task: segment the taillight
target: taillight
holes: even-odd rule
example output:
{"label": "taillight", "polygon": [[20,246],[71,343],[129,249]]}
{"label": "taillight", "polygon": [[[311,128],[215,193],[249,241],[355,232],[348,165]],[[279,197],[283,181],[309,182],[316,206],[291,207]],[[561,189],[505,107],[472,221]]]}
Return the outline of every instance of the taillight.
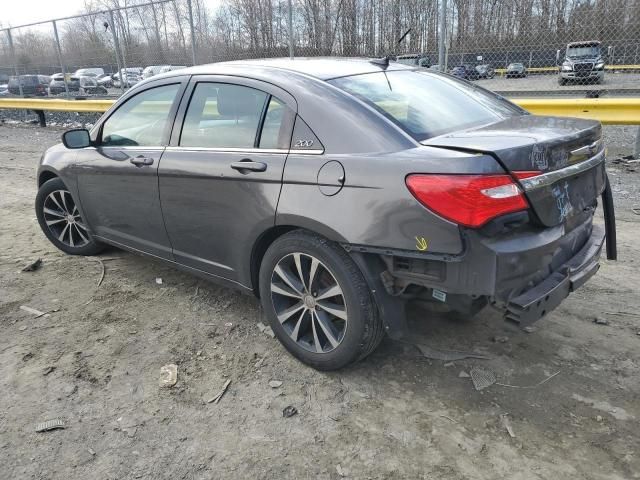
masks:
{"label": "taillight", "polygon": [[[480,227],[492,219],[501,215],[528,209],[528,204],[521,189],[514,181],[510,175],[455,175],[433,174],[413,174],[406,178],[407,187],[420,203],[437,214],[448,220],[467,227],[476,228]],[[532,174],[527,176],[533,176],[535,172],[525,172]]]}

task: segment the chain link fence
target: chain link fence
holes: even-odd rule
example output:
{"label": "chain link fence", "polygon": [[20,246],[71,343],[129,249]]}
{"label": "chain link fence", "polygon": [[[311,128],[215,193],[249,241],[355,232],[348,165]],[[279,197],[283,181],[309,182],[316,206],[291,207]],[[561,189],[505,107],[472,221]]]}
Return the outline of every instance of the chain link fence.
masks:
{"label": "chain link fence", "polygon": [[640,94],[640,0],[288,0],[223,0],[212,9],[202,0],[140,0],[122,8],[114,8],[90,14],[0,30],[0,86],[1,95],[117,95],[143,78],[165,70],[189,65],[239,59],[290,56],[331,56],[398,57],[403,62],[441,69],[509,96],[560,95],[586,96],[636,95]]}

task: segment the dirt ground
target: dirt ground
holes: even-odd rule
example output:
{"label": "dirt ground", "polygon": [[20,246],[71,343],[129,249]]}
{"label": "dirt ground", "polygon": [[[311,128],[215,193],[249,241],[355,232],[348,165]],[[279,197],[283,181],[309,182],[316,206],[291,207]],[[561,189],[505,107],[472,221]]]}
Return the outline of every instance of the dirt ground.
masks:
{"label": "dirt ground", "polygon": [[[598,274],[529,333],[503,321],[497,313],[487,309],[474,319],[454,320],[413,307],[409,310],[415,342],[434,348],[481,353],[490,358],[449,361],[426,359],[414,345],[386,340],[372,356],[348,370],[321,374],[295,361],[275,340],[257,328],[261,318],[257,299],[210,284],[151,260],[113,249],[101,254],[106,273],[100,287],[101,263],[95,259],[67,256],[56,250],[39,230],[33,207],[36,163],[45,148],[59,141],[60,130],[0,125],[0,371],[0,477],[8,479],[340,479],[640,479],[640,218],[632,209],[640,206],[640,169],[609,165],[618,211],[619,262],[604,261]],[[475,367],[495,372],[498,383],[478,392],[465,374]],[[179,379],[173,388],[159,387],[161,366],[176,363]],[[67,428],[36,434],[36,423],[62,417]],[[44,263],[36,272],[21,273],[20,268],[39,257]],[[229,379],[231,384],[219,403],[207,403]],[[59,310],[40,318],[19,308],[24,305],[43,311]],[[298,414],[284,419],[282,410],[292,404]],[[268,385],[273,379],[283,383],[277,389]],[[596,317],[609,321],[607,325],[594,323]]]}

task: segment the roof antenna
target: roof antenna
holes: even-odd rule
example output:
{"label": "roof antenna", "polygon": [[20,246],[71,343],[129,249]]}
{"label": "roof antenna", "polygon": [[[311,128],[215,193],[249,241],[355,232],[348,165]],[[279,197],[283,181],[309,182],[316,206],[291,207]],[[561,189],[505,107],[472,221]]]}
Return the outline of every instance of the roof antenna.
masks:
{"label": "roof antenna", "polygon": [[[379,58],[374,58],[370,60],[370,63],[381,66],[385,70],[389,65],[390,59],[392,55],[392,51],[383,57]],[[409,28],[398,40],[395,45],[399,45],[404,40],[411,31],[413,29]]]}

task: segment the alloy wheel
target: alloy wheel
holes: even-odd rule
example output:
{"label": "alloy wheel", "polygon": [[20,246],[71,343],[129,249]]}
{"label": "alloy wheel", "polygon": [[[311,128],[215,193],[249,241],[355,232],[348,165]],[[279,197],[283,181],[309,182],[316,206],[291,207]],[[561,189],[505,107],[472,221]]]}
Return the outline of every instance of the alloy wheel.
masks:
{"label": "alloy wheel", "polygon": [[43,210],[44,219],[47,226],[52,235],[65,245],[75,248],[83,247],[89,243],[89,235],[86,227],[83,222],[79,212],[71,195],[67,190],[55,190],[48,195],[44,201]]}
{"label": "alloy wheel", "polygon": [[316,353],[327,353],[337,348],[344,338],[348,323],[347,309],[343,291],[335,277],[328,267],[312,255],[296,252],[285,256],[276,265],[272,274],[270,287],[272,301],[277,318],[285,331],[296,344],[306,350]]}

